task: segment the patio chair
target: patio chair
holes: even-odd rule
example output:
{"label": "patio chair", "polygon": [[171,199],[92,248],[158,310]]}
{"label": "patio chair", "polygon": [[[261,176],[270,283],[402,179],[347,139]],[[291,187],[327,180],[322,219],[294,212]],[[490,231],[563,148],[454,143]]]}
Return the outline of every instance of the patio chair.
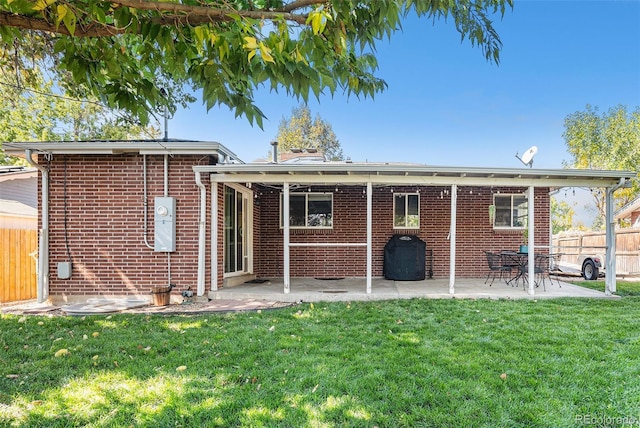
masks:
{"label": "patio chair", "polygon": [[489,272],[485,281],[485,285],[491,276],[492,280],[490,285],[490,287],[499,273],[500,279],[502,279],[505,272],[511,273],[512,267],[508,265],[503,263],[503,255],[499,254],[488,251],[484,251],[487,261],[489,269]]}
{"label": "patio chair", "polygon": [[[537,281],[538,282],[542,281],[542,287],[544,291],[547,291],[545,285],[545,277],[548,279],[550,284],[553,284],[553,280],[551,278],[551,270],[555,264],[555,256],[550,254],[536,254],[536,267],[535,269]],[[560,285],[560,281],[556,276],[556,280],[558,283],[558,287],[563,287]]]}
{"label": "patio chair", "polygon": [[[541,281],[543,286],[543,290],[546,291],[545,276],[549,281],[552,285],[552,280],[550,276],[550,271],[554,264],[553,256],[545,254],[537,254],[535,257],[535,264],[536,286],[539,286],[539,282]],[[558,286],[561,287],[559,279],[556,278],[558,283]]]}
{"label": "patio chair", "polygon": [[[558,263],[561,258],[563,255],[563,253],[557,253],[553,254],[549,254],[549,273],[554,272],[555,272],[555,277],[558,284],[559,288],[561,288],[561,284],[560,279],[558,276],[559,269],[558,268]],[[550,276],[550,281],[552,284],[551,278]]]}

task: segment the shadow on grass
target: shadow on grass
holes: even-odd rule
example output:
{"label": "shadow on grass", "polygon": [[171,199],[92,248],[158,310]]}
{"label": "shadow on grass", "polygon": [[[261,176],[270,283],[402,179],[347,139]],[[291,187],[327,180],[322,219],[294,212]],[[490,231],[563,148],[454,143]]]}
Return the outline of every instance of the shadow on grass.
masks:
{"label": "shadow on grass", "polygon": [[[544,301],[418,300],[402,301],[312,304],[261,313],[162,317],[139,315],[75,318],[1,316],[0,321],[0,425],[29,426],[482,426],[574,426],[577,415],[630,416],[640,405],[639,368],[634,362],[640,358],[640,308],[630,300],[561,299]],[[54,356],[62,349],[67,349],[66,355]]]}

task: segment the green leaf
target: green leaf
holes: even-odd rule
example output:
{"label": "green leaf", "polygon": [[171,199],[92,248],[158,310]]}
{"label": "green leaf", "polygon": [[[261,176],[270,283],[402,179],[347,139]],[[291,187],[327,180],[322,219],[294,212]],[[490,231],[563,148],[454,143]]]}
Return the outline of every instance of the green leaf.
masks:
{"label": "green leaf", "polygon": [[68,10],[63,19],[63,24],[64,22],[65,26],[72,36],[75,34],[76,25],[77,21],[76,15],[70,10]]}
{"label": "green leaf", "polygon": [[260,42],[259,47],[263,61],[268,62],[275,63],[275,62],[271,54],[271,49],[268,47],[262,42]]}
{"label": "green leaf", "polygon": [[242,38],[246,41],[245,42],[243,45],[243,48],[248,49],[257,49],[258,47],[257,41],[255,37],[252,37],[246,36]]}
{"label": "green leaf", "polygon": [[37,0],[34,5],[33,8],[34,11],[42,11],[47,8],[51,5],[57,1],[55,0]]}
{"label": "green leaf", "polygon": [[56,8],[57,13],[56,20],[56,26],[59,26],[60,23],[64,18],[69,10],[67,5],[63,4],[58,4]]}

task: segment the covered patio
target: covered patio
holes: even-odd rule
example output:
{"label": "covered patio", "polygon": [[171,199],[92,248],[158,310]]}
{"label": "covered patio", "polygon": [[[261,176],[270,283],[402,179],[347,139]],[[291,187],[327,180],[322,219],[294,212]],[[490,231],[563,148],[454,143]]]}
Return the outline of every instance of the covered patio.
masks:
{"label": "covered patio", "polygon": [[271,278],[223,288],[209,294],[212,299],[231,300],[255,299],[260,300],[274,300],[288,302],[359,301],[423,298],[436,299],[447,298],[470,299],[538,299],[572,297],[587,298],[620,298],[616,296],[608,296],[604,293],[565,282],[560,277],[560,287],[556,278],[552,277],[552,284],[547,280],[545,292],[542,286],[536,288],[535,298],[521,283],[516,287],[497,280],[492,285],[484,284],[485,278],[469,279],[457,278],[455,295],[449,292],[449,278],[414,281],[396,281],[379,278],[372,279],[373,284],[369,292],[366,291],[364,278],[324,279],[306,278],[291,278],[291,288],[289,293],[282,293],[284,278]]}
{"label": "covered patio", "polygon": [[[572,286],[548,288],[546,292],[530,283],[526,287],[484,286],[483,281],[460,274],[461,262],[470,255],[457,252],[475,239],[474,234],[478,227],[477,220],[465,223],[457,218],[469,212],[469,204],[479,188],[492,195],[495,188],[519,188],[528,201],[525,227],[528,237],[528,277],[534,277],[535,256],[539,252],[554,252],[546,242],[549,232],[543,232],[538,240],[535,236],[535,191],[547,192],[543,199],[548,201],[550,190],[565,187],[600,187],[606,189],[606,227],[607,235],[606,268],[611,274],[606,276],[606,296],[616,292],[615,273],[615,241],[613,213],[613,192],[627,186],[636,173],[627,171],[554,170],[440,167],[410,164],[331,162],[290,164],[271,163],[205,165],[193,167],[200,189],[201,225],[197,295],[212,298],[255,298],[260,295],[287,301],[342,300],[371,300],[412,297],[493,297],[497,298],[590,296],[598,298],[600,294]],[[290,212],[290,197],[293,187],[304,187],[308,193],[313,186],[328,186],[338,192],[338,187],[362,189],[362,198],[353,198],[353,206],[364,206],[359,218],[365,232],[354,238],[312,240],[310,234],[300,235],[293,239],[289,216],[283,216],[276,242],[283,250],[274,259],[281,268],[273,278],[263,284],[242,284],[229,287],[224,283],[219,250],[223,236],[221,222],[221,191],[218,185],[243,185],[253,193],[253,185],[266,186],[281,195],[281,212]],[[374,245],[379,254],[380,243],[374,244],[374,213],[380,207],[373,202],[381,188],[393,190],[393,186],[414,186],[416,194],[430,188],[437,188],[448,207],[442,206],[442,212],[449,211],[438,223],[442,253],[448,265],[448,277],[416,282],[400,282],[381,278],[380,272],[374,273],[373,261]],[[312,275],[292,275],[292,250],[301,248],[364,248],[364,276],[356,280],[339,280],[329,287],[330,281],[309,279]],[[205,248],[206,209],[208,196],[211,202],[210,289],[206,285]],[[209,196],[201,180],[207,175],[212,186]],[[546,209],[540,216],[548,222],[550,214]],[[466,231],[465,242],[458,236],[461,231]],[[250,271],[260,277],[273,275]],[[277,200],[265,205],[277,206]],[[493,245],[490,239],[483,245]],[[252,193],[251,199],[260,197]]]}

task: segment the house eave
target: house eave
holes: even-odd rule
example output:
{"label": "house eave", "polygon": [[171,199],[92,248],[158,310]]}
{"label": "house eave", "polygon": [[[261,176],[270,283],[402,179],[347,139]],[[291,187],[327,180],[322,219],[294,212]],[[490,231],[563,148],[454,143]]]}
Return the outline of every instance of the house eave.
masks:
{"label": "house eave", "polygon": [[637,173],[628,171],[588,170],[564,169],[522,169],[436,166],[409,164],[355,163],[279,164],[268,164],[216,165],[208,166],[193,166],[195,172],[212,174],[211,179],[218,182],[251,182],[271,184],[289,182],[303,184],[362,184],[366,183],[381,184],[446,185],[454,184],[472,186],[571,187],[583,186],[588,187],[608,187],[636,177]]}
{"label": "house eave", "polygon": [[614,219],[616,220],[623,219],[629,217],[636,211],[640,210],[640,198],[636,198],[624,206],[619,209],[615,214]]}
{"label": "house eave", "polygon": [[82,141],[72,142],[68,141],[28,142],[9,142],[3,143],[3,148],[6,153],[12,155],[23,155],[26,149],[37,153],[55,155],[114,155],[130,153],[146,155],[221,155],[227,162],[243,163],[236,154],[220,143],[172,139],[170,140],[94,141]]}

